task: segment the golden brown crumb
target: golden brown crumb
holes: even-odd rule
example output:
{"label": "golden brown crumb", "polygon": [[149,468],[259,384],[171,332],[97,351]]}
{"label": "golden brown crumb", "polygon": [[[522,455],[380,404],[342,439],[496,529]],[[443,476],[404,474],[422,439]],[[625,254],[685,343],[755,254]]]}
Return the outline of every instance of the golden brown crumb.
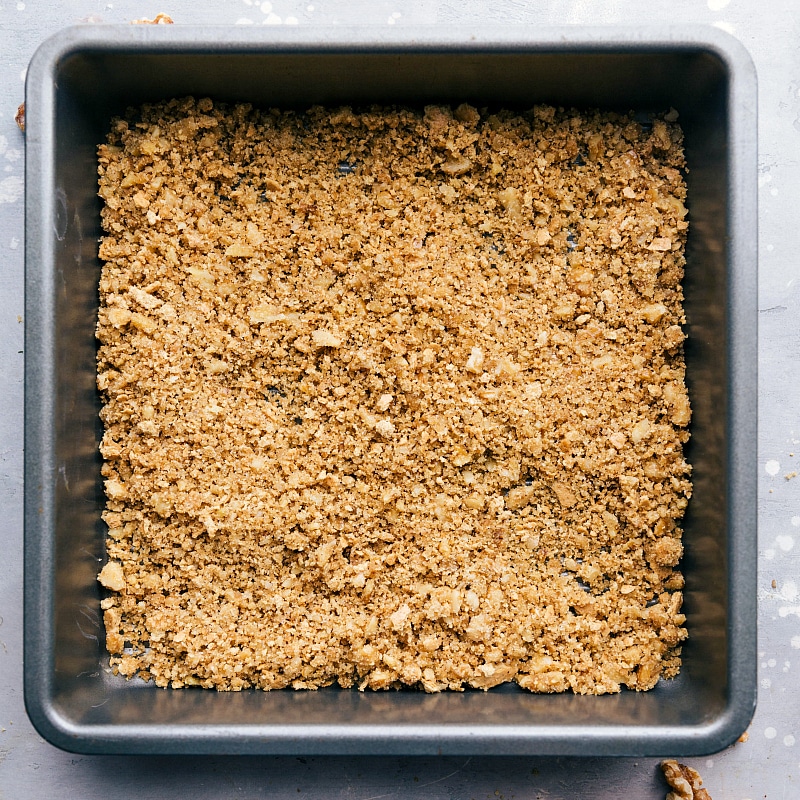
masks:
{"label": "golden brown crumb", "polygon": [[174,24],[173,20],[169,15],[159,12],[153,20],[145,18],[132,20],[130,24],[162,25],[163,24]]}
{"label": "golden brown crumb", "polygon": [[98,576],[98,581],[105,587],[113,591],[118,592],[122,591],[125,586],[125,581],[123,569],[119,563],[110,560],[103,568]]}
{"label": "golden brown crumb", "polygon": [[378,689],[410,684],[431,691],[493,686],[512,679],[530,691],[596,693],[648,688],[678,672],[683,628],[680,524],[691,488],[683,452],[690,412],[684,381],[682,289],[686,213],[680,128],[658,119],[649,131],[626,115],[566,112],[542,105],[525,114],[459,108],[269,111],[184,99],[144,107],[117,121],[99,152],[100,194],[104,201],[98,371],[103,408],[108,553],[124,581],[104,613],[115,670],[176,687],[195,685],[220,689],[340,686]]}
{"label": "golden brown crumb", "polygon": [[703,782],[698,772],[689,766],[681,764],[674,760],[666,760],[661,763],[661,767],[667,782],[674,791],[670,792],[666,795],[666,800],[713,800],[702,786]]}
{"label": "golden brown crumb", "polygon": [[24,102],[19,105],[15,116],[15,120],[18,126],[23,133],[25,130],[25,104]]}

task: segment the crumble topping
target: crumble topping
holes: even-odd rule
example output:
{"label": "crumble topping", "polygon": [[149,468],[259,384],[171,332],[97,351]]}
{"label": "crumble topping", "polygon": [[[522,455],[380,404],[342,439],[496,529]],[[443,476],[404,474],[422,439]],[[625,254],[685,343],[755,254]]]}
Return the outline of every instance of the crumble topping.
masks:
{"label": "crumble topping", "polygon": [[678,672],[683,628],[680,523],[692,488],[683,452],[691,410],[684,381],[682,282],[686,228],[683,140],[674,112],[643,124],[632,116],[537,107],[526,113],[443,107],[262,111],[189,98],[144,106],[115,121],[98,155],[103,222],[97,386],[101,390],[108,560],[98,579],[110,592],[102,602],[111,665],[118,673],[177,688],[189,685],[220,689],[340,686],[381,689],[408,684],[431,692],[516,682],[529,691],[599,693],[647,689]]}

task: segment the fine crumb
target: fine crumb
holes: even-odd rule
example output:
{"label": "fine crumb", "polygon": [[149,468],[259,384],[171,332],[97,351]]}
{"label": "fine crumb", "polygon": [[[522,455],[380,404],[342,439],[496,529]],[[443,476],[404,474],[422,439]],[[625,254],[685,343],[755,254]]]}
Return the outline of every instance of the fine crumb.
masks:
{"label": "fine crumb", "polygon": [[25,104],[23,101],[18,107],[17,111],[15,115],[15,121],[20,129],[24,134],[25,130]]}
{"label": "fine crumb", "polygon": [[749,734],[746,730],[739,738],[737,741],[739,743],[746,743],[749,739]]}
{"label": "fine crumb", "polygon": [[666,760],[661,763],[662,770],[668,784],[674,790],[667,794],[665,800],[713,800],[702,786],[703,782],[698,772],[689,766],[681,764],[674,760]]}
{"label": "fine crumb", "polygon": [[682,288],[686,218],[682,131],[667,119],[644,127],[629,116],[538,107],[524,114],[459,107],[267,110],[189,98],[141,107],[114,121],[98,153],[102,222],[98,373],[102,410],[108,559],[100,578],[114,602],[103,609],[113,670],[171,687],[311,689],[336,683],[365,690],[414,686],[427,691],[487,689],[510,680],[533,692],[604,693],[647,689],[678,672],[684,628],[681,522],[692,488],[684,455],[691,410],[684,380]]}
{"label": "fine crumb", "polygon": [[784,475],[785,480],[789,481],[790,480],[796,477],[797,477],[797,471],[792,471]]}

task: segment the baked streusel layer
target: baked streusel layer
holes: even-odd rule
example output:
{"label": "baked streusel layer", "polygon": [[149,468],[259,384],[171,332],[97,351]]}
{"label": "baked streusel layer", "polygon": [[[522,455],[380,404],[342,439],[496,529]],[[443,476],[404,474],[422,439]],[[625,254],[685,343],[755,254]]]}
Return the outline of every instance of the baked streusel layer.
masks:
{"label": "baked streusel layer", "polygon": [[192,685],[221,689],[340,686],[378,689],[408,684],[430,691],[491,687],[511,679],[531,691],[597,693],[649,688],[678,671],[683,628],[680,524],[692,486],[683,452],[691,412],[684,381],[682,288],[686,217],[682,135],[673,112],[642,124],[631,116],[537,107],[526,113],[442,107],[262,111],[189,98],[145,106],[116,121],[98,153],[102,220],[98,377],[103,406],[108,565],[100,572],[107,645],[115,671],[177,688]]}

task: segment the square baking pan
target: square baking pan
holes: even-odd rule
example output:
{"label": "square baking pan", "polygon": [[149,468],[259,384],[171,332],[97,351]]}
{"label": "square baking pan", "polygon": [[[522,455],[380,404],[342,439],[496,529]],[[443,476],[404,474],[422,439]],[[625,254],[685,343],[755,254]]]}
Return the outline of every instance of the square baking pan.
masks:
{"label": "square baking pan", "polygon": [[[756,77],[750,58],[734,39],[713,28],[412,29],[290,28],[260,30],[237,27],[87,26],[65,30],[40,46],[27,73],[25,435],[25,699],[30,718],[43,737],[66,750],[90,753],[690,755],[718,751],[737,739],[752,717],[756,693],[756,371],[757,364]],[[685,133],[690,231],[686,252],[687,379],[694,412],[687,456],[693,467],[694,492],[685,520],[685,610],[689,634],[680,675],[648,692],[601,696],[537,695],[512,687],[431,695],[411,690],[365,693],[345,689],[223,693],[198,689],[172,690],[111,675],[100,622],[98,571],[104,559],[99,403],[95,380],[100,221],[95,154],[112,117],[132,105],[189,94],[267,106],[460,103],[526,109],[540,103],[646,114],[676,108]]]}

